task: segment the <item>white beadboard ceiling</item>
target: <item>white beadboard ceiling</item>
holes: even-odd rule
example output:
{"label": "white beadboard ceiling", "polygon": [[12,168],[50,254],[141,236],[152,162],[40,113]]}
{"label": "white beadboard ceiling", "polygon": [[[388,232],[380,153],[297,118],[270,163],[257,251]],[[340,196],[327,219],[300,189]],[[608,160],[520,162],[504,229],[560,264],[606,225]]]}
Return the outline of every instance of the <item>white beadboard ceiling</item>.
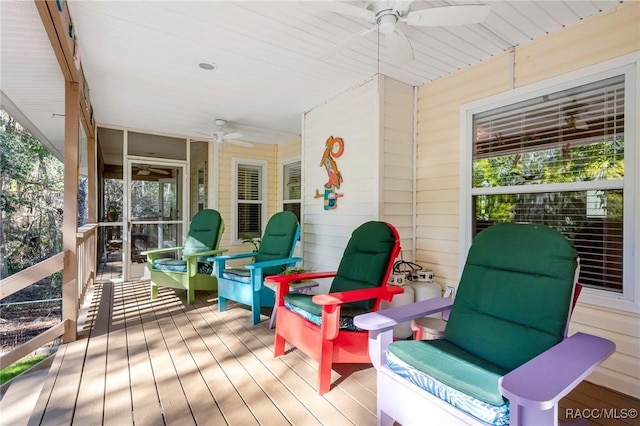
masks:
{"label": "white beadboard ceiling", "polygon": [[[419,86],[500,54],[512,46],[519,46],[597,14],[619,6],[622,1],[412,1],[411,10],[461,4],[484,4],[492,6],[487,19],[479,24],[442,27],[402,27],[414,48],[415,60],[409,63],[394,63],[382,36],[379,50],[377,32],[370,33],[352,47],[325,60],[317,59],[337,43],[370,26],[364,19],[333,13],[325,1],[82,1],[67,0],[79,43],[81,61],[90,89],[96,122],[101,125],[120,126],[185,137],[200,137],[215,130],[214,118],[228,119],[226,130],[243,132],[245,140],[262,143],[276,143],[300,133],[302,114],[379,72],[409,85]],[[62,158],[63,137],[64,82],[33,1],[2,1],[0,7],[2,29],[1,60],[2,105],[19,119]],[[197,66],[203,61],[216,63],[216,70],[206,72]],[[369,2],[348,2],[365,8]]]}

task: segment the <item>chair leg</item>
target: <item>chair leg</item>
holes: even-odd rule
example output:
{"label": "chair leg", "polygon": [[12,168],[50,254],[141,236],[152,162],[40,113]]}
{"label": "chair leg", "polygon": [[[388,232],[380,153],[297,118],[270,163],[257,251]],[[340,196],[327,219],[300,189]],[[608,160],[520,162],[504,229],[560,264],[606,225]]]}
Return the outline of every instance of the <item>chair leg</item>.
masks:
{"label": "chair leg", "polygon": [[394,419],[384,412],[379,408],[378,407],[377,420],[377,425],[380,426],[390,426],[394,424]]}
{"label": "chair leg", "polygon": [[260,307],[259,299],[257,304],[256,306],[255,298],[252,307],[252,324],[255,325],[259,323],[260,321],[260,314],[261,316]]}
{"label": "chair leg", "polygon": [[273,308],[271,316],[269,320],[269,329],[273,329],[275,325],[276,317],[276,313],[277,303],[276,303]]}
{"label": "chair leg", "polygon": [[158,286],[151,282],[150,289],[150,298],[153,299],[157,298],[158,294]]}
{"label": "chair leg", "polygon": [[329,391],[331,387],[332,357],[333,355],[333,343],[330,341],[323,341],[318,373],[319,393],[321,395]]}
{"label": "chair leg", "polygon": [[194,303],[195,301],[195,289],[193,285],[189,285],[188,289],[187,290],[187,304],[190,305]]}
{"label": "chair leg", "polygon": [[277,357],[281,356],[284,354],[285,346],[285,341],[284,337],[283,337],[276,332],[274,342],[274,356]]}
{"label": "chair leg", "polygon": [[258,292],[254,291],[253,296],[251,302],[252,320],[254,325],[258,324],[260,322],[261,308],[261,296],[259,290]]}
{"label": "chair leg", "polygon": [[226,305],[227,299],[223,297],[219,296],[218,299],[219,312],[224,312],[226,309]]}

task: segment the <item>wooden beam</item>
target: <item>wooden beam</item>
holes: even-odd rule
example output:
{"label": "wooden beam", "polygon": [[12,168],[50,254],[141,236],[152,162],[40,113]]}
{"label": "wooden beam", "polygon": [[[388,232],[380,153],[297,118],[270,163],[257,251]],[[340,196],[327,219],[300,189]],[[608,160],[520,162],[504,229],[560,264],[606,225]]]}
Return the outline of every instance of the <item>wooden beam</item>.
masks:
{"label": "wooden beam", "polygon": [[[66,2],[61,2],[40,0],[36,0],[35,4],[44,25],[62,72],[66,81],[78,82],[78,68],[75,66],[73,58],[75,43],[75,37],[73,37],[73,27]],[[57,9],[60,3],[62,10]]]}
{"label": "wooden beam", "polygon": [[98,212],[98,183],[97,152],[97,137],[87,136],[87,171],[88,211],[88,219],[89,223],[99,223]]}
{"label": "wooden beam", "polygon": [[33,338],[12,350],[0,356],[0,369],[3,369],[43,346],[63,334],[65,330],[65,322],[60,322]]}
{"label": "wooden beam", "polygon": [[63,338],[64,342],[74,341],[77,336],[77,319],[79,307],[79,294],[77,280],[78,269],[77,264],[77,245],[76,240],[78,205],[77,199],[78,189],[79,165],[79,83],[65,82],[65,124],[64,177],[63,226],[63,249],[68,252],[67,261],[63,270],[62,299],[62,315],[63,321],[68,321],[69,326],[65,330]]}
{"label": "wooden beam", "polygon": [[5,298],[26,287],[63,269],[64,265],[65,252],[61,252],[48,259],[30,267],[0,281],[0,300]]}
{"label": "wooden beam", "polygon": [[90,91],[88,83],[85,79],[82,68],[74,26],[66,2],[45,0],[35,0],[36,7],[40,16],[64,77],[65,81],[79,83],[82,94],[78,99],[81,105],[82,123],[88,137],[95,137],[95,130],[93,112],[90,99]]}

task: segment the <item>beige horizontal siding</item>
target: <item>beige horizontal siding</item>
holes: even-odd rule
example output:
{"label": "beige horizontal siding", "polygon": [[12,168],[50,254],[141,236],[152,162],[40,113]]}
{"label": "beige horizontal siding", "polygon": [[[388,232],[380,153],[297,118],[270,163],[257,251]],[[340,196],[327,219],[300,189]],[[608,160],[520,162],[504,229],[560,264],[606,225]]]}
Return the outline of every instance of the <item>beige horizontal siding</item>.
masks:
{"label": "beige horizontal siding", "polygon": [[524,46],[516,51],[516,59],[515,76],[516,86],[521,86],[585,67],[636,51],[640,48],[640,5],[635,2],[630,2],[574,26],[569,27],[551,35],[539,39]]}
{"label": "beige horizontal siding", "polygon": [[218,166],[218,209],[225,223],[226,227],[220,246],[229,250],[229,253],[246,252],[248,248],[247,244],[233,243],[232,238],[234,234],[232,216],[233,209],[232,188],[232,164],[233,158],[249,160],[267,161],[267,217],[272,216],[277,210],[277,180],[278,176],[277,145],[265,144],[254,144],[252,148],[242,147],[229,143],[225,143],[220,151]]}
{"label": "beige horizontal siding", "polygon": [[397,229],[401,238],[402,256],[403,260],[414,261],[413,249],[414,217],[413,199],[414,193],[414,88],[398,81],[385,77],[382,80],[383,89],[383,99],[380,113],[382,130],[381,151],[383,165],[381,169],[382,174],[380,219],[393,224]]}
{"label": "beige horizontal siding", "polygon": [[[459,278],[459,229],[460,105],[509,90],[510,54],[506,52],[480,64],[421,87],[419,91],[417,126],[417,198],[416,261],[433,269],[438,280],[454,286]],[[514,48],[514,86],[518,87],[599,63],[640,49],[640,2],[625,2],[616,9],[602,14],[525,45]],[[591,376],[589,380],[640,398],[640,315],[633,314],[579,303],[572,321],[572,329],[597,334],[615,341],[618,347],[617,353]]]}

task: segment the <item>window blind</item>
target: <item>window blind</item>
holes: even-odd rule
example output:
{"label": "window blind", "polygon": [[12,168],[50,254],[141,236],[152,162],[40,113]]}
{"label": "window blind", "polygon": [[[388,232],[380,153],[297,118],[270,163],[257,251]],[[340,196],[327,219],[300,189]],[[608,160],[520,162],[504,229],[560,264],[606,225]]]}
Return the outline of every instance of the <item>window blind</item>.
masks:
{"label": "window blind", "polygon": [[[623,175],[624,137],[624,74],[571,89],[550,94],[474,115],[474,139],[473,143],[474,187],[524,185],[592,180],[611,180],[621,179]],[[496,175],[486,176],[489,161],[493,169],[498,168]]]}
{"label": "window blind", "polygon": [[237,193],[237,238],[249,237],[256,238],[261,236],[262,224],[261,226],[263,196],[262,195],[262,167],[258,165],[244,164],[238,164],[236,173],[237,179],[236,183]]}
{"label": "window blind", "polygon": [[[581,258],[581,270],[579,279],[582,284],[615,292],[622,292],[623,284],[624,183],[625,77],[620,75],[475,114],[472,119],[474,128],[472,170],[474,235],[495,223],[504,222],[542,223],[558,230],[573,242]],[[555,184],[565,184],[566,191],[545,190]],[[574,188],[585,182],[592,182],[591,189]],[[548,185],[538,190],[537,185]]]}

